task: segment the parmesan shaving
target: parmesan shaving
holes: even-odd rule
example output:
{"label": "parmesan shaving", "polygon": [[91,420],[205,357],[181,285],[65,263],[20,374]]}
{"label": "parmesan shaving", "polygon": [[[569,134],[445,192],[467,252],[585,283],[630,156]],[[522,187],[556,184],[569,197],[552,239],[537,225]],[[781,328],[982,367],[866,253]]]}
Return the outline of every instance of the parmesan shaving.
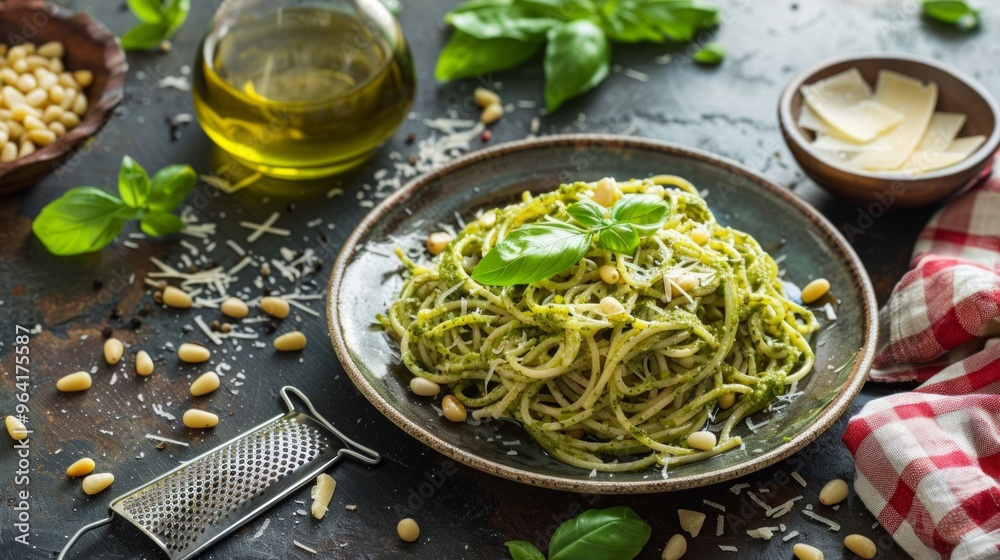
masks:
{"label": "parmesan shaving", "polygon": [[838,531],[841,529],[841,525],[833,521],[814,512],[807,509],[802,511],[804,515],[814,520],[823,524],[827,525],[831,531]]}

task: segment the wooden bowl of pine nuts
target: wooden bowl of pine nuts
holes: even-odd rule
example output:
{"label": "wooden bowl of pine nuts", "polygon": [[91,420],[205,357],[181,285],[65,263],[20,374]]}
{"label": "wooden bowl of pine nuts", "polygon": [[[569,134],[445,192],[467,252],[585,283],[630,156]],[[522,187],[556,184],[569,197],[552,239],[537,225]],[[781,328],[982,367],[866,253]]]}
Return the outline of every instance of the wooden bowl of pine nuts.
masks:
{"label": "wooden bowl of pine nuts", "polygon": [[116,36],[100,22],[84,12],[75,14],[43,0],[8,0],[0,4],[0,141],[0,196],[32,187],[73,155],[81,143],[98,132],[108,120],[114,107],[122,100],[127,66],[124,53]]}

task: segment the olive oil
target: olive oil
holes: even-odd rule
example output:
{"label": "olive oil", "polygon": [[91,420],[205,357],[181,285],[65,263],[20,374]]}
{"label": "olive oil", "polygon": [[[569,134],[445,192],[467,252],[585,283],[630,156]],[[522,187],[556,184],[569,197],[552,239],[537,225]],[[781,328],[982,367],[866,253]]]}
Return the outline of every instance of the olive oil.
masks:
{"label": "olive oil", "polygon": [[397,129],[408,113],[416,90],[411,56],[395,20],[315,8],[286,8],[263,14],[244,14],[211,30],[200,46],[194,74],[194,104],[201,126],[216,143],[246,165],[270,176],[307,179],[340,172],[362,163]]}

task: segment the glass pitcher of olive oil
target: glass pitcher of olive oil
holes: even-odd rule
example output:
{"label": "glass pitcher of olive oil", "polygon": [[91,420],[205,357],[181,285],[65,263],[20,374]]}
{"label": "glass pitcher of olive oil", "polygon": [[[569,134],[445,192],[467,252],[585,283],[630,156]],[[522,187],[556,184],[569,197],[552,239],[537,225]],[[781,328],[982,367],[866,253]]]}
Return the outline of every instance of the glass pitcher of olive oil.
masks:
{"label": "glass pitcher of olive oil", "polygon": [[306,179],[335,174],[363,163],[399,126],[406,117],[416,92],[412,58],[398,23],[379,0],[227,0],[219,7],[199,48],[194,73],[194,104],[199,122],[210,138],[246,166],[268,175],[293,179]]}

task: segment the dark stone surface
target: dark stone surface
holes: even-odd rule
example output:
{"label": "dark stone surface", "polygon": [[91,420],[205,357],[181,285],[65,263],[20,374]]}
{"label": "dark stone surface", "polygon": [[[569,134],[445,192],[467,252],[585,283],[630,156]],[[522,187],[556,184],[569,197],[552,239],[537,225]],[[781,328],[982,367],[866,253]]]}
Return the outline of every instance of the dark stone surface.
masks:
{"label": "dark stone surface", "polygon": [[[159,403],[178,416],[189,404],[189,377],[206,369],[180,365],[163,344],[188,338],[181,328],[194,316],[156,309],[133,324],[151,298],[139,282],[127,285],[131,273],[139,280],[152,268],[148,256],[175,257],[183,250],[176,239],[140,242],[137,251],[118,244],[92,255],[63,260],[49,255],[30,234],[30,221],[42,206],[73,185],[112,186],[122,154],[131,154],[151,170],[173,162],[190,162],[202,174],[217,168],[224,159],[195,124],[183,126],[175,142],[164,119],[191,109],[190,93],[155,87],[156,76],[175,75],[193,60],[196,45],[217,2],[198,2],[169,54],[131,54],[127,99],[108,127],[72,165],[25,194],[0,200],[0,389],[0,412],[14,409],[15,327],[42,324],[42,333],[31,336],[30,483],[16,485],[17,456],[9,442],[0,451],[0,558],[50,558],[79,526],[103,516],[111,499],[280,412],[279,385],[292,384],[306,389],[318,407],[347,432],[385,452],[384,464],[370,469],[346,462],[332,472],[340,482],[328,516],[321,522],[294,514],[309,497],[305,489],[263,515],[271,522],[258,540],[253,538],[265,521],[259,518],[204,554],[204,558],[502,558],[505,539],[545,540],[559,522],[587,508],[629,504],[654,527],[642,559],[658,559],[665,541],[679,530],[676,509],[686,507],[710,514],[701,536],[691,541],[689,557],[729,557],[717,544],[738,546],[742,558],[790,558],[792,542],[751,540],[744,530],[773,524],[757,506],[727,490],[738,481],[771,490],[759,495],[773,505],[800,493],[814,505],[821,485],[833,477],[851,478],[854,464],[839,440],[848,417],[867,401],[901,388],[869,385],[841,421],[799,455],[742,480],[686,492],[644,496],[584,496],[523,486],[456,465],[416,442],[381,416],[352,386],[327,342],[325,321],[304,315],[300,326],[311,342],[301,359],[255,349],[216,358],[236,364],[224,387],[232,387],[235,371],[246,371],[238,396],[222,390],[205,402],[223,418],[216,430],[195,434],[152,413],[151,403]],[[985,30],[965,35],[921,19],[911,1],[835,0],[800,2],[725,0],[723,23],[712,36],[727,45],[728,59],[717,69],[692,65],[689,46],[615,46],[614,63],[649,75],[645,83],[616,70],[600,88],[542,119],[542,134],[583,131],[633,134],[695,146],[744,162],[808,198],[842,229],[852,224],[864,232],[851,239],[871,274],[881,302],[906,268],[914,237],[933,209],[884,214],[882,208],[859,208],[833,200],[802,176],[782,143],[775,116],[778,91],[796,69],[844,52],[901,51],[932,56],[976,76],[994,91],[1000,83],[995,64],[1000,46]],[[264,181],[231,197],[200,185],[191,201],[203,221],[219,222],[220,238],[246,236],[237,219],[261,221],[273,211],[283,212],[281,224],[294,230],[290,239],[266,237],[253,247],[264,255],[282,246],[315,249],[326,261],[323,271],[312,276],[320,290],[340,244],[367,209],[358,205],[355,195],[396,149],[408,157],[407,133],[423,138],[429,129],[410,119],[374,160],[355,172],[311,186]],[[414,110],[423,117],[475,117],[468,101],[475,79],[439,87],[431,78],[435,57],[447,35],[440,16],[454,3],[442,0],[418,0],[405,4],[401,19],[419,68],[419,92]],[[845,526],[836,534],[794,512],[779,520],[833,558],[848,557],[840,542],[850,531],[868,535],[879,545],[879,558],[905,557],[854,495],[836,512],[819,509]],[[145,538],[120,522],[84,538],[71,557],[158,558],[162,556]],[[101,331],[110,326],[122,340],[152,350],[158,371],[148,379],[135,379],[130,366],[119,368],[118,383],[110,385],[113,368],[101,364]],[[538,62],[495,77],[505,101],[541,100],[542,65]],[[99,470],[116,473],[113,489],[89,498],[62,471],[83,454],[95,458]],[[536,110],[517,109],[493,127],[492,144],[525,137]],[[122,2],[73,2],[71,8],[92,10],[117,33],[133,24]],[[94,387],[83,395],[60,395],[52,388],[58,376],[98,364]],[[30,549],[13,542],[15,491],[30,491]],[[395,535],[396,521],[408,515],[420,520],[421,542],[405,545]],[[701,502],[705,498],[727,506],[726,535],[715,538],[715,511]],[[147,432],[190,442],[191,447],[156,449]],[[320,231],[305,225],[316,217],[337,226]],[[804,490],[788,479],[793,469],[810,481]],[[293,539],[322,551],[315,557],[293,546]],[[324,192],[339,183],[346,195],[327,200]],[[223,248],[216,251],[230,267],[236,258]],[[659,66],[652,59],[669,52],[671,63]],[[1000,24],[988,11],[983,29]]]}

